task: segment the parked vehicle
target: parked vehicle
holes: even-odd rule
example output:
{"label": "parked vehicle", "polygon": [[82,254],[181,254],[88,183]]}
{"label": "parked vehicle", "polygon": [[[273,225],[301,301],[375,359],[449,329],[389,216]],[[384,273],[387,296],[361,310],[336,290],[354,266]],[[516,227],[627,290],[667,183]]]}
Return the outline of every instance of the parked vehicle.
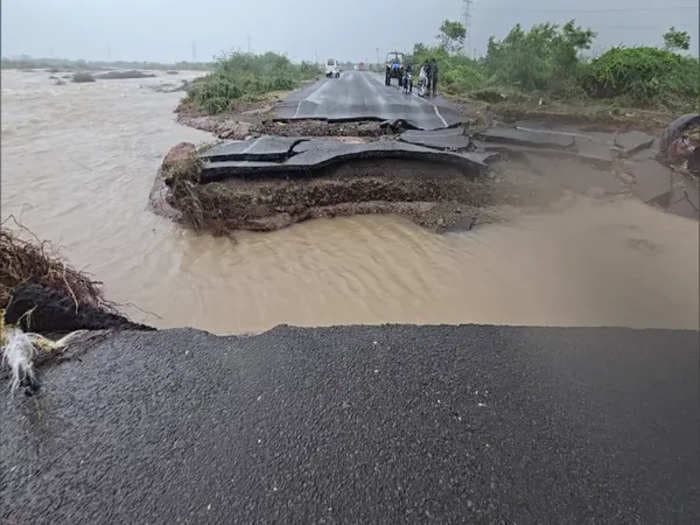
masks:
{"label": "parked vehicle", "polygon": [[327,61],[325,70],[326,74],[326,77],[331,78],[340,78],[340,66],[337,60],[332,58]]}
{"label": "parked vehicle", "polygon": [[403,71],[405,60],[405,55],[397,51],[388,52],[385,67],[385,83],[387,86],[391,85],[391,80],[396,77],[401,87],[404,71]]}

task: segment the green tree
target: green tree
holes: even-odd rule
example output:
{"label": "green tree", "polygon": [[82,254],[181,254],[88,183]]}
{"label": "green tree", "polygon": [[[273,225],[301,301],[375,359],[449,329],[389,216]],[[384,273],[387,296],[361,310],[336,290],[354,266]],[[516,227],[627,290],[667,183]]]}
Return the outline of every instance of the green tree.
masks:
{"label": "green tree", "polygon": [[440,33],[438,37],[441,42],[442,47],[449,52],[457,52],[463,47],[466,36],[466,27],[458,21],[445,20],[440,27]]}
{"label": "green tree", "polygon": [[666,50],[688,50],[690,46],[690,35],[685,31],[678,31],[672,26],[667,33],[663,35]]}

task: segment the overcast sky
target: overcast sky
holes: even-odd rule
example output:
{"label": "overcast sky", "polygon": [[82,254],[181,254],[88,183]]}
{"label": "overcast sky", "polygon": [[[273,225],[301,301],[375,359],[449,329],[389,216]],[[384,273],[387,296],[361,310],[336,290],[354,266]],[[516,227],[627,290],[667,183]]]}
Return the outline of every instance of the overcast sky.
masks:
{"label": "overcast sky", "polygon": [[[462,17],[464,1],[454,0],[1,0],[2,30],[2,56],[28,55],[42,57],[171,61],[197,59],[202,61],[229,50],[277,51],[285,53],[294,60],[334,57],[352,61],[376,61],[378,47],[382,55],[391,48],[410,50],[416,41],[432,42],[443,19]],[[691,32],[695,54],[698,42],[698,0],[473,0],[470,47],[482,54],[490,34],[502,38],[516,22],[529,26],[542,21],[562,22],[572,18],[599,32],[594,51],[616,44],[661,44],[661,34],[671,25]]]}

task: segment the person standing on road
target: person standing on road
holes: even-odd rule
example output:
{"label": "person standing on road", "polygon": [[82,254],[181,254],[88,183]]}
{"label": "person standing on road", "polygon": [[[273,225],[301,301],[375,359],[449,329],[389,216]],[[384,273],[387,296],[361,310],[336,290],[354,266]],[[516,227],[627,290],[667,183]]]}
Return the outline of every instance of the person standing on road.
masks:
{"label": "person standing on road", "polygon": [[405,67],[404,74],[403,87],[404,93],[408,94],[412,93],[413,89],[413,73],[411,64],[407,64]]}
{"label": "person standing on road", "polygon": [[430,93],[432,82],[432,74],[431,65],[430,63],[427,59],[424,65],[426,77],[426,95],[430,95]]}
{"label": "person standing on road", "polygon": [[439,77],[439,70],[437,62],[433,57],[431,65],[431,81],[432,95],[434,98],[437,94],[437,89]]}

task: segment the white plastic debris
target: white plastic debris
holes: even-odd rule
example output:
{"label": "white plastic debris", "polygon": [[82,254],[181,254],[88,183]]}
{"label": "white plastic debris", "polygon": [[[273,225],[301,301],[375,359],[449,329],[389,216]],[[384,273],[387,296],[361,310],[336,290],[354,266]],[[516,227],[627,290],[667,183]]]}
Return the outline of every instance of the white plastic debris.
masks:
{"label": "white plastic debris", "polygon": [[70,334],[57,341],[53,341],[35,333],[26,333],[18,328],[5,328],[4,335],[4,344],[0,349],[2,355],[1,364],[9,368],[11,373],[11,383],[10,388],[13,393],[21,386],[25,386],[31,389],[36,389],[38,385],[34,370],[34,360],[39,350],[49,352],[66,348],[75,337],[86,332],[84,331],[77,331]]}
{"label": "white plastic debris", "polygon": [[14,392],[23,383],[33,384],[35,380],[35,376],[33,366],[33,360],[36,353],[36,350],[30,337],[19,329],[8,329],[6,333],[6,343],[2,350],[2,363],[10,368],[12,378],[11,383],[11,390]]}

